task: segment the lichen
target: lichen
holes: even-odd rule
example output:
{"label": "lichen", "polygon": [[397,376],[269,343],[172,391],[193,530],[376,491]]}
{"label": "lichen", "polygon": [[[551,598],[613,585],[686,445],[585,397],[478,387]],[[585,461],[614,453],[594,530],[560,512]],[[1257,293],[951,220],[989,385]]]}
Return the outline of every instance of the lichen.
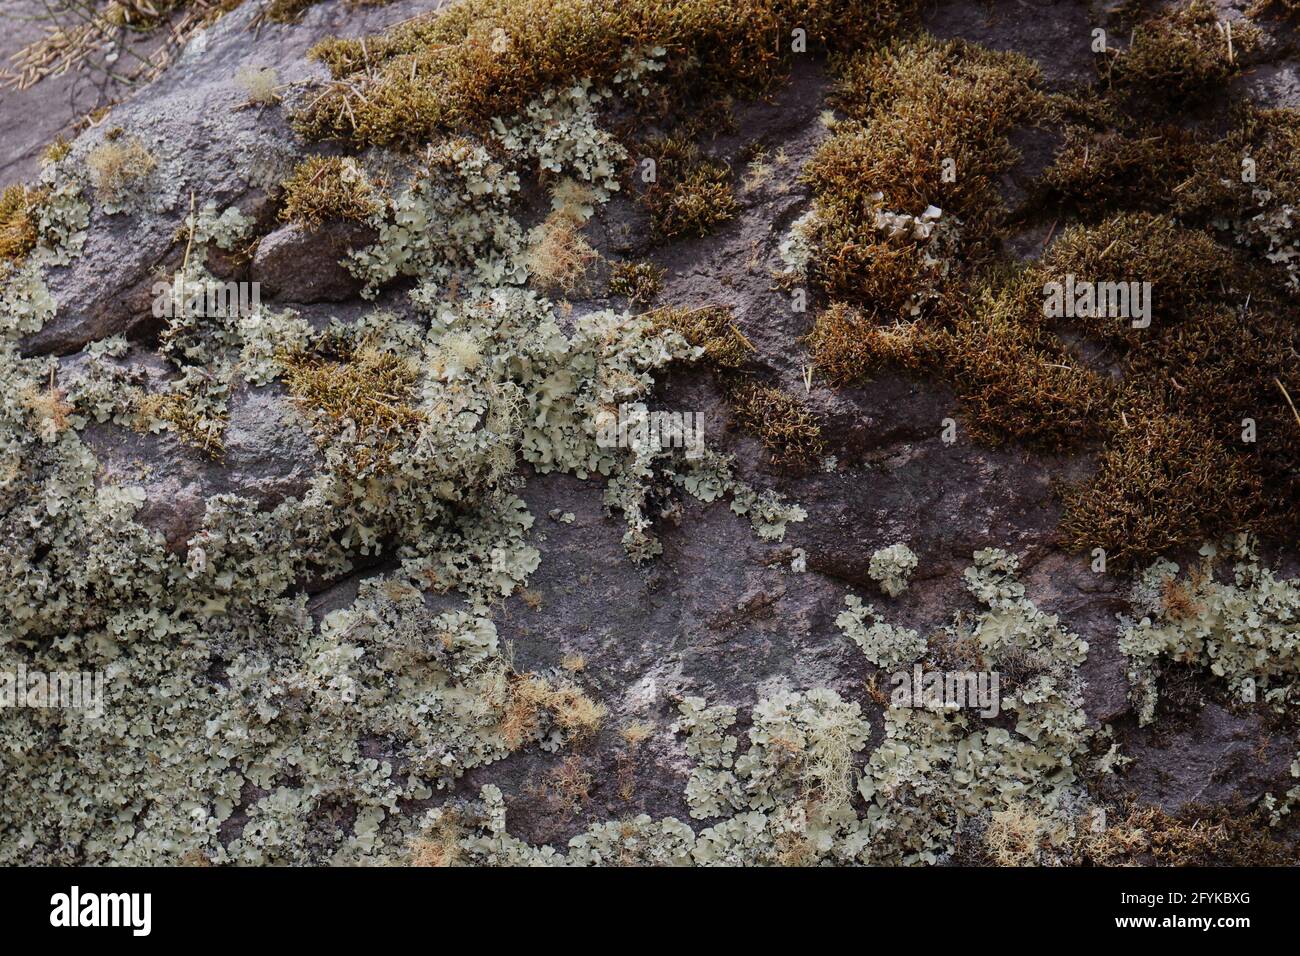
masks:
{"label": "lichen", "polygon": [[1232,700],[1265,703],[1281,713],[1293,710],[1300,696],[1296,681],[1300,671],[1300,582],[1281,580],[1260,563],[1248,538],[1239,536],[1224,549],[1233,559],[1231,580],[1219,580],[1214,568],[1222,550],[1210,544],[1201,548],[1202,561],[1184,574],[1178,564],[1167,560],[1156,561],[1137,577],[1133,594],[1134,616],[1125,620],[1118,647],[1129,660],[1129,677],[1140,724],[1150,724],[1156,715],[1162,669],[1177,662],[1205,670],[1209,679],[1221,683]]}
{"label": "lichen", "polygon": [[868,575],[880,585],[882,592],[891,597],[897,597],[907,589],[909,579],[918,565],[918,559],[905,542],[899,542],[888,547],[877,550],[871,556],[868,567]]}

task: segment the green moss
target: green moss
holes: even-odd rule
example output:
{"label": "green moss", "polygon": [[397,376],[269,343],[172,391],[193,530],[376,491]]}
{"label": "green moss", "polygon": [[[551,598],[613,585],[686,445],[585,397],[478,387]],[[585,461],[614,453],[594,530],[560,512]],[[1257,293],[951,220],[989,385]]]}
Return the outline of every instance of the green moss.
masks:
{"label": "green moss", "polygon": [[298,164],[283,184],[284,198],[280,215],[282,219],[309,226],[317,226],[326,221],[348,221],[367,224],[383,209],[381,200],[365,173],[354,160],[335,157],[311,157]]}
{"label": "green moss", "polygon": [[803,400],[779,388],[747,381],[730,382],[726,390],[728,402],[737,425],[759,438],[774,464],[794,468],[810,469],[819,462],[825,450],[820,421]]}
{"label": "green moss", "polygon": [[1242,71],[1244,58],[1259,43],[1259,30],[1240,20],[1228,27],[1231,21],[1220,21],[1214,5],[1204,0],[1192,0],[1177,7],[1156,13],[1136,24],[1133,29],[1131,42],[1127,49],[1109,48],[1101,67],[1103,77],[1113,89],[1127,96],[1142,108],[1180,108],[1224,89],[1228,81]]}
{"label": "green moss", "polygon": [[409,360],[363,344],[340,360],[306,354],[285,355],[280,357],[285,385],[320,432],[322,442],[327,443],[346,430],[353,449],[348,469],[355,474],[384,473],[391,465],[390,458],[405,430],[414,428],[421,419],[420,413],[408,403],[419,373]]}
{"label": "green moss", "polygon": [[38,189],[32,189],[20,184],[8,186],[0,195],[0,265],[7,267],[22,261],[35,247],[39,238],[37,208],[45,195]]}
{"label": "green moss", "polygon": [[799,24],[812,42],[845,49],[893,30],[910,12],[908,0],[888,0],[867,10],[847,0],[637,0],[611,5],[574,0],[463,0],[444,11],[408,20],[382,36],[356,40],[329,39],[312,48],[311,55],[328,65],[336,81],[295,118],[299,130],[314,138],[339,137],[366,144],[413,146],[436,138],[437,131],[483,125],[493,116],[513,114],[547,89],[585,78],[607,84],[647,51],[660,49],[667,68],[658,80],[664,86],[709,100],[720,90],[742,94],[761,93],[786,72],[790,44],[778,42]]}
{"label": "green moss", "polygon": [[643,154],[654,159],[657,168],[655,181],[647,186],[640,197],[650,213],[652,225],[659,236],[668,239],[705,236],[735,216],[738,206],[734,192],[732,172],[727,164],[703,155],[697,144],[682,136],[648,142],[642,149]]}
{"label": "green moss", "polygon": [[648,262],[618,262],[612,264],[608,284],[608,295],[626,298],[632,304],[648,304],[658,295],[662,288],[665,271]]}

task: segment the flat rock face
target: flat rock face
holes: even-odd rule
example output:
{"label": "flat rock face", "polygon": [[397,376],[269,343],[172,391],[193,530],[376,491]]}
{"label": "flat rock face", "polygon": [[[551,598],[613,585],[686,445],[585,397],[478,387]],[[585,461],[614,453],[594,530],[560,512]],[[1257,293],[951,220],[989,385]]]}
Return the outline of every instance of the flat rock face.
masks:
{"label": "flat rock face", "polygon": [[84,437],[101,464],[101,481],[134,484],[144,489],[147,501],[137,517],[142,524],[163,534],[170,548],[183,554],[186,543],[200,528],[208,499],[217,494],[237,494],[252,499],[267,510],[286,498],[302,495],[318,467],[316,448],[280,387],[274,385],[261,388],[239,387],[232,397],[224,453],[219,462],[168,434],[139,434],[119,427],[91,425]]}
{"label": "flat rock face", "polygon": [[260,239],[249,270],[250,280],[259,284],[262,295],[275,302],[304,304],[345,301],[359,295],[362,283],[344,268],[343,262],[348,252],[374,241],[373,231],[335,223],[311,229],[294,224],[284,226]]}
{"label": "flat rock face", "polygon": [[[667,271],[657,305],[730,305],[766,379],[806,398],[823,423],[829,461],[799,474],[774,467],[759,442],[736,427],[716,375],[694,366],[662,375],[655,394],[664,407],[698,410],[709,446],[736,457],[738,474],[758,487],[775,487],[808,512],[779,542],[761,540],[723,503],[689,503],[657,526],[664,553],[644,566],[631,563],[620,544],[625,525],[602,505],[603,480],[528,473],[520,494],[537,520],[530,537],[542,560],[526,587],[494,609],[498,630],[520,670],[546,671],[580,657],[584,686],[610,709],[606,728],[571,755],[528,751],[468,772],[451,792],[471,796],[487,782],[503,788],[514,835],[558,846],[593,822],[640,813],[689,819],[682,792],[691,767],[680,736],[668,732],[686,695],[740,708],[742,741],[749,707],[778,691],[828,687],[861,706],[873,729],[868,751],[882,739],[883,709],[866,690],[871,666],[834,624],[848,593],[863,595],[895,623],[929,635],[976,606],[961,584],[974,551],[993,546],[1018,554],[1028,597],[1089,643],[1083,698],[1090,726],[1112,725],[1132,763],[1116,786],[1127,796],[1174,811],[1187,804],[1253,800],[1287,786],[1296,741],[1211,702],[1165,734],[1137,726],[1123,657],[1117,647],[1117,617],[1130,611],[1126,578],[1093,572],[1085,555],[1066,553],[1056,540],[1061,508],[1055,485],[1088,473],[1090,456],[1056,457],[976,444],[964,435],[960,404],[944,386],[889,372],[858,388],[805,387],[810,320],[772,280],[781,240],[810,202],[798,172],[827,132],[821,121],[828,83],[823,65],[808,64],[769,102],[740,107],[737,131],[718,136],[709,151],[735,160],[741,147],[756,142],[784,157],[766,180],[741,193],[738,217],[705,239],[653,245],[641,209],[620,196],[585,231],[600,253],[649,260]],[[326,1],[291,26],[251,24],[253,3],[229,15],[181,54],[172,68],[113,108],[111,123],[146,132],[168,186],[152,206],[109,216],[95,203],[83,258],[50,273],[58,317],[20,343],[24,355],[52,355],[69,364],[86,344],[120,333],[132,344],[123,363],[155,383],[171,374],[156,352],[158,327],[150,312],[153,283],[180,265],[191,192],[246,213],[260,238],[247,256],[212,265],[217,272],[262,284],[262,298],[298,310],[315,326],[364,314],[359,282],[338,263],[370,237],[334,226],[312,231],[275,220],[275,186],[307,151],[279,108],[247,108],[234,76],[242,66],[273,66],[285,83],[326,74],[304,51],[323,35],[364,35],[440,4],[437,0],[402,0],[376,9]],[[182,554],[214,494],[241,494],[265,510],[302,493],[321,466],[320,453],[283,387],[275,384],[234,391],[224,458],[214,461],[168,435],[143,435],[115,425],[90,425],[82,436],[100,462],[102,482],[129,481],[147,492],[138,520]],[[1039,1],[1016,4],[941,3],[926,12],[930,30],[1034,56],[1057,87],[1090,78],[1089,5]],[[8,143],[0,185],[32,178],[35,154],[57,129],[55,104],[84,111],[87,95],[66,76],[14,94],[0,104],[0,134]],[[917,554],[920,566],[905,595],[886,598],[867,572],[871,553],[902,540]],[[342,579],[312,582],[309,609],[316,620],[351,603],[361,581],[394,566],[386,556]],[[1288,60],[1259,71],[1249,82],[1271,106],[1300,101],[1296,64]],[[563,759],[574,759],[593,777],[587,796],[576,805],[557,802],[550,781]],[[645,745],[629,754],[617,730],[636,720],[654,728]],[[0,60],[31,35],[25,29],[0,39]],[[596,296],[573,302],[577,314],[611,304]],[[959,422],[954,443],[941,435],[949,418]],[[87,147],[105,134],[99,126],[82,134]],[[389,291],[380,303],[401,308],[402,295]],[[1030,173],[1006,184],[1012,196]],[[1043,158],[1026,149],[1027,170]]]}

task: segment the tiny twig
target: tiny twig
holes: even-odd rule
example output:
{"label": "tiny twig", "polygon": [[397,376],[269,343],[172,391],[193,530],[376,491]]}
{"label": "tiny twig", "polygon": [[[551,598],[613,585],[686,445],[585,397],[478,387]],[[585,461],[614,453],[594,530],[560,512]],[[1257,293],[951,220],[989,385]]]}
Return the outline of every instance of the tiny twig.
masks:
{"label": "tiny twig", "polygon": [[1300,411],[1298,411],[1287,390],[1279,378],[1275,377],[1274,381],[1286,400],[1292,411],[1296,419],[1298,425],[1300,425]]}

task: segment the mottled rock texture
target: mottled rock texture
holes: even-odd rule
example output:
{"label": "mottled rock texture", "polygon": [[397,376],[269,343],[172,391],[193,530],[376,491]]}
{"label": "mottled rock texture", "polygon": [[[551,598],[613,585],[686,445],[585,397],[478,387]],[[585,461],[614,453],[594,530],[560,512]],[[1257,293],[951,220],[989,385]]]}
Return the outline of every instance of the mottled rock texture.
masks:
{"label": "mottled rock texture", "polygon": [[[1287,785],[1295,738],[1252,711],[1234,713],[1210,700],[1172,725],[1139,728],[1129,702],[1125,660],[1117,651],[1117,616],[1129,610],[1125,577],[1092,572],[1087,555],[1064,552],[1057,541],[1058,483],[1088,472],[1088,455],[1048,456],[1010,445],[990,449],[965,438],[960,404],[944,386],[890,371],[857,388],[806,387],[808,315],[790,309],[788,293],[771,282],[781,240],[810,199],[797,174],[823,137],[828,79],[822,63],[807,63],[770,101],[739,106],[736,128],[716,136],[707,150],[742,167],[741,150],[756,143],[780,157],[765,180],[739,193],[739,213],[709,237],[653,243],[641,209],[619,195],[584,232],[598,252],[651,261],[667,273],[658,304],[731,306],[738,327],[754,348],[752,372],[805,398],[822,421],[830,467],[794,472],[773,466],[756,438],[736,427],[719,377],[700,367],[673,369],[655,387],[662,407],[699,410],[710,446],[736,456],[738,474],[762,487],[774,486],[808,511],[780,543],[760,540],[723,504],[690,503],[659,527],[664,553],[643,566],[629,561],[620,542],[624,526],[601,505],[601,479],[531,474],[521,493],[537,521],[529,537],[542,559],[526,588],[496,608],[497,625],[520,671],[554,668],[581,657],[583,683],[610,711],[604,729],[568,754],[526,751],[469,772],[454,789],[469,796],[490,782],[504,791],[513,834],[558,846],[593,822],[640,812],[689,819],[682,794],[690,766],[681,739],[668,730],[685,695],[747,709],[776,691],[828,687],[861,706],[872,726],[871,750],[883,735],[882,706],[867,692],[868,663],[833,623],[849,591],[864,595],[896,622],[930,634],[971,604],[960,577],[975,550],[995,546],[1020,555],[1029,598],[1089,642],[1084,701],[1092,725],[1111,724],[1132,764],[1111,784],[1124,796],[1173,811],[1191,802],[1251,801]],[[24,354],[60,356],[67,365],[86,343],[121,333],[132,346],[120,362],[150,380],[163,377],[150,289],[186,255],[182,222],[192,198],[238,207],[256,224],[254,245],[210,266],[218,276],[261,282],[263,298],[298,309],[315,327],[363,314],[358,282],[338,263],[367,238],[352,231],[313,231],[277,222],[274,190],[309,146],[291,132],[282,107],[249,108],[234,75],[244,66],[274,67],[285,85],[326,75],[304,52],[322,36],[362,36],[437,5],[436,0],[402,0],[376,9],[327,0],[309,9],[299,23],[252,26],[253,0],[196,39],[158,79],[137,89],[115,88],[110,124],[144,131],[167,183],[148,206],[110,217],[94,206],[84,256],[50,275],[58,317],[20,343]],[[138,520],[182,552],[214,494],[239,494],[268,510],[303,491],[320,466],[318,452],[282,386],[240,386],[231,397],[225,456],[217,462],[165,434],[144,436],[111,424],[91,425],[84,434],[106,482],[128,478],[147,490]],[[1086,43],[1097,3],[931,3],[924,17],[931,32],[1034,56],[1056,89],[1088,79],[1092,66]],[[91,103],[85,79],[73,73],[22,92],[5,91],[0,106],[0,185],[31,177],[39,148]],[[920,565],[904,595],[887,599],[866,574],[872,552],[904,540]],[[1239,82],[1269,105],[1300,105],[1296,60],[1285,52]],[[315,618],[350,604],[360,580],[392,567],[383,556],[344,579],[309,582]],[[1003,189],[1013,204],[1050,155],[1051,131],[1036,131]],[[575,757],[593,779],[581,801],[559,805],[551,780],[561,761]],[[635,720],[654,727],[649,740],[628,759],[617,730]],[[609,304],[593,291],[572,301],[575,316]],[[31,37],[26,27],[0,37],[0,56]],[[941,440],[947,418],[958,422],[956,443]],[[405,309],[401,292],[389,290],[380,302]],[[1026,255],[1035,255],[1043,235],[1024,238]],[[105,134],[103,124],[80,134],[91,143]],[[806,572],[790,567],[805,552]]]}

